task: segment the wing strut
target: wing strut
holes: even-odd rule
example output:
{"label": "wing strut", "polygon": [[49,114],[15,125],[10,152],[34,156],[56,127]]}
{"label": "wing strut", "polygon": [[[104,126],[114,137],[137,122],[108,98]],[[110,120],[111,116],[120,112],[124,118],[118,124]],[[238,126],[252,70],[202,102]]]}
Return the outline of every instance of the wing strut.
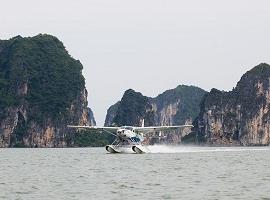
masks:
{"label": "wing strut", "polygon": [[108,133],[116,137],[119,137],[117,135],[105,129],[103,129],[103,131]]}

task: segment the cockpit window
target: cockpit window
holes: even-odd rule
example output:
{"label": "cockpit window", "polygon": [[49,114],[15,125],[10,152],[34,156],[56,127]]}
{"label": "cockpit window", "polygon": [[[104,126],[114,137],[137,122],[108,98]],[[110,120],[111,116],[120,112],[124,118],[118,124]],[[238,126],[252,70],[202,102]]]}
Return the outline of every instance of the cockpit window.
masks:
{"label": "cockpit window", "polygon": [[121,128],[132,131],[133,129],[133,127],[129,126],[123,126],[125,127],[121,127]]}

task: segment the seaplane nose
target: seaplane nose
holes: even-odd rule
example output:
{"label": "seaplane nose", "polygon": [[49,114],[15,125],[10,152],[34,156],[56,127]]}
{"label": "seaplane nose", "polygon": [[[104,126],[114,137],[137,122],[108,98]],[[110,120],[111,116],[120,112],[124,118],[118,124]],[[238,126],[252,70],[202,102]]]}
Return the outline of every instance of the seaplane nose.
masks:
{"label": "seaplane nose", "polygon": [[121,137],[125,137],[126,135],[124,130],[119,130],[118,132],[117,130],[117,135]]}

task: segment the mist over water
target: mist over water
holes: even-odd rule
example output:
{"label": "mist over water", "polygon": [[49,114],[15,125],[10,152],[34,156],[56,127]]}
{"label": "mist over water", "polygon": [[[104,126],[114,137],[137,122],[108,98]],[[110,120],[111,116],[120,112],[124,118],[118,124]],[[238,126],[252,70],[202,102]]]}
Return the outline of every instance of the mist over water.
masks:
{"label": "mist over water", "polygon": [[146,154],[108,154],[104,148],[32,149],[0,149],[0,199],[56,199],[60,200],[89,199],[183,199],[223,199],[270,199],[270,193],[270,147],[211,147],[173,146],[155,145],[149,147],[152,153]]}

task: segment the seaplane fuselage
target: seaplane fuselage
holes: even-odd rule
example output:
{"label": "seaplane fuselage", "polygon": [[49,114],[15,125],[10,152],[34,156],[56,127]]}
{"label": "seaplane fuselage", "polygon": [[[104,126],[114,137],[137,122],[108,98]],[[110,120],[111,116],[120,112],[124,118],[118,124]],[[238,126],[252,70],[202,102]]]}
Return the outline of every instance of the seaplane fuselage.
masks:
{"label": "seaplane fuselage", "polygon": [[144,139],[143,134],[144,133],[136,133],[133,129],[132,127],[121,127],[121,128],[117,130],[117,135],[120,139],[121,138],[133,141],[139,143],[143,142]]}

